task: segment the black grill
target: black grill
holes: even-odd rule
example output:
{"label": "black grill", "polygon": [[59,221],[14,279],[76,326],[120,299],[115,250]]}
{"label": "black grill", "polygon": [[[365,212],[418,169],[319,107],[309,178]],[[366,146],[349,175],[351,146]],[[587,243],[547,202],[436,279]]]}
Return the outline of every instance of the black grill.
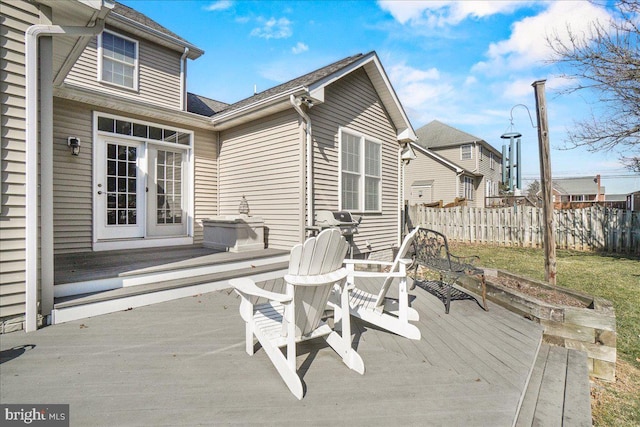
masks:
{"label": "black grill", "polygon": [[322,230],[329,228],[339,228],[340,232],[347,240],[350,246],[350,257],[353,253],[353,235],[358,233],[358,227],[362,219],[360,217],[358,221],[354,220],[350,212],[344,211],[316,210],[315,217],[314,226],[306,227],[306,229],[314,234],[318,233]]}

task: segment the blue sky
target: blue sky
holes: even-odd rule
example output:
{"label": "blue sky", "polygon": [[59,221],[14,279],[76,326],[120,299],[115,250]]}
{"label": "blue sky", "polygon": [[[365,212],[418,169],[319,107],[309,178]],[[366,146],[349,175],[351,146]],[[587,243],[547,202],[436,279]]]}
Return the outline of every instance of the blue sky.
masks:
{"label": "blue sky", "polygon": [[[618,153],[589,153],[583,149],[564,150],[567,129],[596,106],[587,94],[559,95],[557,91],[568,84],[557,76],[559,70],[546,62],[550,55],[544,36],[553,31],[564,34],[568,25],[574,31],[583,31],[590,20],[608,20],[611,11],[584,1],[531,2],[527,1],[335,1],[183,1],[119,0],[155,20],[205,51],[202,57],[188,64],[188,90],[218,100],[231,103],[252,95],[255,87],[261,91],[353,54],[376,51],[415,129],[435,119],[482,138],[500,150],[503,142],[499,137],[509,128],[509,115],[513,105],[527,105],[535,123],[535,101],[532,83],[545,78],[553,177],[599,175],[613,177],[629,174],[618,161]],[[522,133],[523,177],[539,178],[538,139],[526,109],[517,106],[513,111],[515,128]],[[640,178],[622,180],[633,186],[640,188]]]}

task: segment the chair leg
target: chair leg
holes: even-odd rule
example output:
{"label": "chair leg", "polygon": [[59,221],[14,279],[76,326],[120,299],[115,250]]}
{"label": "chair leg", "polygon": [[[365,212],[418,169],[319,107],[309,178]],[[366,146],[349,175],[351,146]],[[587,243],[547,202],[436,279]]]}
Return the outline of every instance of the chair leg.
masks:
{"label": "chair leg", "polygon": [[447,314],[449,313],[451,298],[452,288],[452,284],[446,284],[447,288],[446,300],[445,305],[445,314]]}
{"label": "chair leg", "polygon": [[481,274],[482,298],[483,303],[483,307],[485,311],[489,311],[487,306],[486,299],[486,284],[485,275],[483,274]]}
{"label": "chair leg", "polygon": [[254,353],[253,327],[251,322],[246,322],[246,351],[248,355],[253,355]]}
{"label": "chair leg", "polygon": [[[291,360],[288,360],[279,348],[272,345],[268,337],[263,336],[260,331],[256,330],[256,335],[264,350],[285,383],[293,395],[300,400],[303,398],[303,389],[301,380],[297,373],[295,366],[295,358],[293,361],[293,370],[292,368]],[[293,352],[295,353],[295,346],[294,344]]]}
{"label": "chair leg", "polygon": [[365,371],[364,363],[361,357],[351,346],[351,339],[340,335],[333,330],[329,335],[325,337],[325,340],[332,348],[340,356],[347,367],[363,375]]}

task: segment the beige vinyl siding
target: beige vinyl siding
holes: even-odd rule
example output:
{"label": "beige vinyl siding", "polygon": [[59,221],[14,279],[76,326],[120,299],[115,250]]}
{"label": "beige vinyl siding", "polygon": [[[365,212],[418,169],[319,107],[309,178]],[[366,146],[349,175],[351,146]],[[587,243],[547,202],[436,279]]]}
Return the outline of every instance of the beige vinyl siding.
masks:
{"label": "beige vinyl siding", "polygon": [[494,153],[494,168],[491,170],[490,163],[490,150],[482,146],[483,154],[479,159],[479,171],[483,176],[479,189],[482,193],[483,197],[482,203],[475,205],[479,207],[484,207],[484,197],[486,194],[486,182],[489,180],[498,185],[502,179],[501,172],[501,160],[499,156]]}
{"label": "beige vinyl siding", "polygon": [[[397,244],[398,212],[398,145],[395,131],[365,71],[359,69],[325,88],[325,103],[312,107],[310,113],[313,125],[314,145],[314,183],[315,209],[338,210],[340,195],[339,182],[339,127],[344,127],[376,139],[382,143],[382,212],[362,214],[363,220],[355,239],[356,253],[385,250]],[[357,219],[361,214],[354,211],[353,215]]]}
{"label": "beige vinyl siding", "polygon": [[[54,156],[53,160],[54,170],[54,250],[55,254],[92,251],[93,239],[93,170],[92,166],[93,156],[92,124],[93,116],[92,106],[54,97]],[[196,129],[194,133],[195,173],[196,179],[193,187],[195,215],[194,234],[195,241],[202,241],[202,226],[198,220],[215,215],[217,209],[216,162],[216,143],[215,132]],[[67,136],[79,137],[81,141],[80,156],[72,156],[67,145]],[[166,126],[184,127],[139,116],[129,116],[130,119],[155,123]],[[100,110],[105,113],[118,114],[118,111]]]}
{"label": "beige vinyl siding", "polygon": [[195,171],[195,181],[194,185],[195,203],[194,243],[202,243],[203,233],[202,224],[202,220],[212,217],[217,215],[217,201],[218,195],[217,172],[217,141],[216,132],[199,130],[196,130],[194,135]]}
{"label": "beige vinyl siding", "polygon": [[237,214],[242,195],[246,196],[250,209],[250,215],[262,217],[268,230],[264,233],[270,248],[289,249],[299,242],[302,234],[300,214],[301,190],[301,137],[298,114],[292,108],[271,116],[220,133],[220,178],[219,182],[220,200],[220,215]]}
{"label": "beige vinyl siding", "polygon": [[118,30],[112,30],[116,34],[121,35],[138,41],[139,53],[139,84],[137,92],[129,89],[123,88],[98,81],[98,62],[97,37],[93,38],[65,79],[66,83],[91,89],[110,94],[127,97],[141,102],[145,102],[170,108],[180,109],[180,61],[181,53],[173,51]]}
{"label": "beige vinyl siding", "polygon": [[[54,112],[53,121],[54,125],[53,144],[54,204],[53,208],[54,220],[54,253],[58,254],[63,253],[92,251],[92,164],[93,149],[92,132],[92,112],[89,106],[68,101],[54,97]],[[80,154],[76,156],[71,155],[66,141],[69,136],[79,137],[81,144]]]}
{"label": "beige vinyl siding", "polygon": [[0,185],[2,197],[0,201],[0,272],[0,321],[4,321],[12,317],[23,315],[25,311],[25,228],[26,224],[25,171],[25,58],[24,35],[28,27],[39,22],[40,12],[35,4],[24,1],[1,2],[3,20],[0,36],[0,67],[3,81],[2,94],[0,100],[2,112],[2,130],[0,144],[1,177]]}
{"label": "beige vinyl siding", "polygon": [[435,202],[442,200],[444,204],[452,202],[458,195],[456,192],[456,172],[448,166],[423,153],[419,150],[415,150],[417,158],[410,163],[405,169],[405,185],[404,190],[406,199],[410,198],[412,184],[416,181],[433,180],[432,189],[432,201]]}

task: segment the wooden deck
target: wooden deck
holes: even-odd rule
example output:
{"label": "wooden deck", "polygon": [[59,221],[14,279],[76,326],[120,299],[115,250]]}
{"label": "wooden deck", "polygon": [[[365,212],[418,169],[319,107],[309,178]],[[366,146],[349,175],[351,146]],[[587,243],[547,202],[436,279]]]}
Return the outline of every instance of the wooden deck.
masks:
{"label": "wooden deck", "polygon": [[55,268],[54,281],[55,285],[101,279],[119,276],[129,276],[152,272],[160,272],[212,264],[230,263],[287,254],[286,251],[270,249],[237,253],[225,252],[207,248],[200,245],[181,246],[110,251],[76,253],[56,255],[54,261]]}
{"label": "wooden deck", "polygon": [[[238,313],[239,298],[232,291],[225,290],[48,327],[27,335],[20,332],[4,335],[0,340],[3,362],[0,366],[0,400],[4,403],[70,403],[71,425],[217,425],[221,424],[336,425],[420,425],[511,426],[515,423],[540,346],[542,333],[541,327],[492,304],[486,313],[473,301],[453,301],[450,314],[445,315],[442,301],[417,287],[412,304],[421,314],[419,325],[423,338],[419,341],[404,339],[362,323],[355,323],[355,342],[367,368],[364,376],[349,371],[329,347],[321,347],[321,341],[312,341],[299,349],[298,364],[306,389],[305,399],[298,401],[290,393],[261,349],[252,358],[244,352],[244,325]],[[268,288],[279,288],[281,280],[272,280],[263,285]]]}

